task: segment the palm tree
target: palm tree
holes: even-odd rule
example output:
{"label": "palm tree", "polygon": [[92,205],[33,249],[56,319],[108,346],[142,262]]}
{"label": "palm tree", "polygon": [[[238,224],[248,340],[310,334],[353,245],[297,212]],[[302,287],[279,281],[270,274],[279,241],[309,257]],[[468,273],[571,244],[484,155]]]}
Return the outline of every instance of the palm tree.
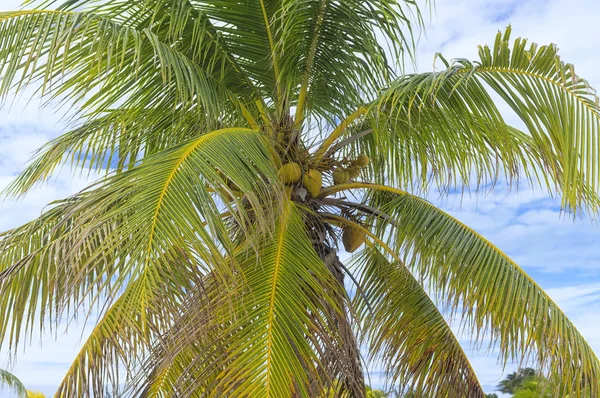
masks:
{"label": "palm tree", "polygon": [[535,370],[531,368],[524,368],[517,371],[507,375],[505,379],[500,382],[497,387],[497,390],[505,394],[514,394],[516,390],[523,386],[523,385],[527,380],[535,378],[536,374]]}
{"label": "palm tree", "polygon": [[[364,364],[358,346],[382,362],[392,386],[408,386],[424,396],[485,397],[465,352],[443,317],[444,312],[459,315],[478,341],[496,344],[504,361],[533,357],[556,381],[558,395],[580,385],[599,395],[600,362],[580,333],[542,289],[506,255],[474,231],[417,195],[430,189],[449,190],[475,186],[484,191],[505,178],[510,188],[522,180],[561,196],[564,209],[578,215],[598,211],[600,110],[592,90],[558,57],[555,45],[538,46],[521,39],[510,41],[510,29],[498,34],[492,46],[481,47],[478,61],[440,59],[445,67],[434,73],[398,74],[396,66],[413,53],[413,31],[420,28],[421,17],[413,1],[393,0],[134,0],[45,0],[35,9],[0,14],[0,93],[5,96],[30,86],[50,102],[69,105],[70,130],[45,146],[6,192],[14,196],[25,194],[65,163],[80,171],[101,173],[98,181],[80,193],[52,204],[38,219],[0,235],[0,342],[14,350],[35,327],[57,329],[60,320],[71,320],[84,309],[99,309],[97,322],[59,387],[58,397],[105,396],[204,396],[303,397],[323,395],[334,387],[339,396],[365,397]],[[506,123],[490,94],[495,92],[527,126],[525,133]],[[342,245],[355,255],[346,264],[339,259]]]}
{"label": "palm tree", "polygon": [[[541,377],[537,376],[530,376],[532,377],[525,378],[521,384],[514,390],[513,395],[514,398],[550,398],[554,397],[553,386],[547,382],[547,380]],[[582,396],[590,396],[583,392],[582,392]]]}
{"label": "palm tree", "polygon": [[0,369],[0,392],[5,391],[7,388],[14,392],[18,397],[27,397],[27,391],[24,386],[18,378],[14,375],[6,370]]}

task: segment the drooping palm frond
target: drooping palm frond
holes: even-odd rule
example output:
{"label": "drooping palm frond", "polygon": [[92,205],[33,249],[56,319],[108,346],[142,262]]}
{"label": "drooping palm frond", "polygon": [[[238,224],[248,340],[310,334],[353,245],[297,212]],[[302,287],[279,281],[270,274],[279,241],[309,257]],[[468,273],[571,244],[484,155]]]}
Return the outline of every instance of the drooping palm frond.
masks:
{"label": "drooping palm frond", "polygon": [[[226,273],[232,270],[231,265],[219,260],[222,252],[232,251],[232,243],[213,196],[218,191],[222,198],[229,198],[233,191],[222,178],[226,177],[239,189],[243,189],[249,206],[255,205],[255,228],[266,225],[271,215],[255,204],[259,197],[273,194],[257,181],[259,174],[273,182],[275,178],[271,157],[259,132],[246,129],[231,129],[212,132],[149,158],[140,167],[111,177],[98,188],[89,190],[49,211],[39,220],[5,234],[0,242],[2,247],[0,283],[2,314],[0,336],[10,335],[9,344],[16,348],[20,334],[33,330],[36,312],[57,320],[80,307],[83,302],[93,303],[101,301],[112,305],[103,316],[69,373],[62,391],[79,394],[89,390],[83,382],[88,380],[90,372],[98,377],[89,382],[98,392],[111,379],[109,368],[115,369],[116,361],[125,361],[122,344],[134,351],[143,352],[144,344],[149,345],[150,328],[168,324],[171,314],[157,300],[170,290],[173,298],[182,294],[194,284],[194,275],[222,268]],[[162,258],[173,250],[192,260],[193,266],[183,267],[184,262],[178,261],[177,272],[171,272],[173,266]],[[232,212],[239,225],[243,227],[249,223],[246,213]],[[234,157],[230,147],[234,143],[243,146]],[[173,229],[173,222],[187,225],[187,232],[180,227]],[[105,361],[89,361],[101,352]],[[132,327],[123,331],[122,324],[133,321]],[[235,211],[235,202],[224,205]]]}
{"label": "drooping palm frond", "polygon": [[[502,175],[515,182],[521,174],[531,182],[540,183],[552,192],[556,191],[563,197],[563,208],[576,211],[589,206],[593,212],[598,209],[599,161],[600,107],[596,96],[585,80],[576,75],[572,65],[563,63],[554,45],[540,46],[519,38],[510,44],[510,27],[503,33],[498,33],[493,47],[480,47],[480,61],[455,60],[444,71],[400,76],[371,106],[360,124],[350,133],[356,135],[369,128],[370,133],[356,140],[357,149],[368,153],[375,162],[376,178],[383,183],[392,183],[399,187],[427,188],[433,180],[438,188],[478,184],[493,185]],[[502,98],[528,129],[525,134],[508,125],[489,92],[490,88]]]}
{"label": "drooping palm frond", "polygon": [[421,285],[401,262],[392,262],[375,246],[367,248],[353,259],[358,274],[362,275],[358,285],[363,293],[354,295],[353,304],[360,319],[365,320],[362,328],[372,359],[382,360],[387,376],[387,382],[391,385],[412,386],[426,396],[455,397],[485,397],[485,394],[466,355],[446,321]]}
{"label": "drooping palm frond", "polygon": [[183,253],[173,253],[153,262],[152,266],[134,280],[128,282],[122,293],[102,314],[71,365],[57,391],[57,396],[86,396],[90,393],[94,396],[103,396],[107,393],[118,394],[121,388],[119,384],[127,381],[134,375],[152,346],[172,320],[173,315],[177,310],[172,303],[184,301],[188,291],[192,290],[200,281],[200,273],[197,264],[186,258]]}
{"label": "drooping palm frond", "polygon": [[26,193],[38,184],[46,181],[62,165],[66,163],[74,171],[104,173],[108,173],[134,167],[141,159],[191,139],[205,133],[206,126],[198,116],[188,113],[181,116],[176,113],[165,113],[163,108],[150,109],[142,108],[137,110],[129,109],[120,109],[108,111],[102,116],[95,118],[47,143],[35,155],[33,160],[5,190],[6,194],[16,196]]}
{"label": "drooping palm frond", "polygon": [[[173,323],[160,337],[154,345],[150,354],[145,358],[141,371],[136,372],[136,377],[131,380],[123,395],[134,397],[140,396],[159,397],[182,393],[193,380],[185,376],[200,370],[203,375],[203,387],[197,387],[189,396],[201,395],[206,392],[206,386],[212,385],[223,368],[228,365],[227,352],[229,348],[225,343],[224,330],[230,323],[222,320],[231,318],[232,305],[238,298],[239,287],[243,289],[243,283],[237,279],[238,274],[231,274],[225,289],[223,287],[223,279],[217,278],[215,274],[210,273],[203,276],[202,281],[194,287],[180,304],[179,315],[174,317]],[[219,364],[209,369],[208,364]]]}
{"label": "drooping palm frond", "polygon": [[245,395],[284,397],[296,396],[309,397],[315,396],[315,391],[323,391],[325,385],[332,382],[329,375],[318,373],[320,359],[314,347],[323,344],[340,344],[334,330],[330,328],[325,305],[336,308],[332,294],[341,288],[313,249],[298,211],[293,203],[288,202],[277,220],[277,228],[264,238],[258,247],[240,251],[236,256],[242,272],[242,294],[237,294],[236,305],[220,308],[214,302],[207,307],[206,294],[221,300],[221,294],[228,295],[227,291],[218,292],[202,289],[199,302],[190,306],[189,314],[179,327],[169,332],[166,344],[157,346],[161,355],[149,358],[152,369],[145,380],[137,380],[134,396],[142,391],[151,396],[171,395],[177,393],[186,396],[200,396],[204,393],[214,396]]}
{"label": "drooping palm frond", "polygon": [[[600,387],[600,362],[592,349],[566,316],[542,289],[506,255],[474,231],[426,201],[417,197],[392,188],[376,188],[368,204],[392,217],[401,228],[393,227],[387,235],[387,241],[396,252],[404,254],[407,265],[424,278],[441,300],[461,315],[462,322],[474,332],[475,341],[489,341],[498,347],[503,362],[516,361],[522,358],[533,358],[555,380],[558,392],[565,394],[585,387],[597,392]],[[378,228],[384,235],[390,224],[382,223]]]}
{"label": "drooping palm frond", "polygon": [[27,391],[24,386],[16,376],[5,370],[0,369],[0,393],[4,389],[9,388],[15,392],[18,397],[25,398],[27,397]]}

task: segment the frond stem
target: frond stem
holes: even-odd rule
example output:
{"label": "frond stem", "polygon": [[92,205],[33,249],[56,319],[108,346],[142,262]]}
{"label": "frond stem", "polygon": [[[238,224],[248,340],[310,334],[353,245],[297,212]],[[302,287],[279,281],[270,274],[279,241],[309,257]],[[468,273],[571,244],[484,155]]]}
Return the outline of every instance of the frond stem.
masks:
{"label": "frond stem", "polygon": [[[541,79],[549,83],[558,87],[568,93],[589,110],[594,113],[600,118],[599,112],[600,108],[593,108],[587,103],[580,98],[575,92],[559,82],[545,76],[526,71],[516,69],[493,67],[479,67],[475,69],[475,73],[479,72],[486,73],[490,73],[517,74],[527,76],[532,78]],[[471,70],[468,68],[463,68],[457,72],[460,73],[469,73]]]}
{"label": "frond stem", "polygon": [[314,36],[309,51],[301,85],[300,93],[298,99],[295,120],[295,129],[299,129],[303,121],[304,117],[305,105],[308,88],[310,77],[310,75],[316,54],[316,50],[317,46],[320,29],[323,22],[325,12],[328,0],[322,0],[318,15],[314,32]]}
{"label": "frond stem", "polygon": [[359,109],[350,115],[339,124],[333,131],[329,136],[321,145],[315,153],[313,157],[315,164],[318,164],[322,159],[324,155],[332,144],[344,133],[348,126],[352,123],[358,118],[362,116],[367,112],[367,108],[361,106]]}
{"label": "frond stem", "polygon": [[265,7],[264,0],[259,0],[262,12],[266,30],[269,42],[269,44],[275,77],[275,82],[277,94],[278,101],[282,101],[283,94],[281,88],[279,79],[280,77],[280,73],[275,52],[275,47],[274,40],[270,26],[270,21]]}
{"label": "frond stem", "polygon": [[374,129],[369,129],[360,132],[349,137],[341,141],[335,145],[330,148],[324,155],[324,159],[327,159],[340,149],[353,142],[363,137],[372,133]]}
{"label": "frond stem", "polygon": [[342,208],[345,207],[350,207],[356,209],[360,211],[380,218],[394,226],[398,228],[399,226],[397,222],[393,218],[387,214],[373,207],[360,203],[334,199],[330,198],[325,198],[321,200],[323,203],[331,205]]}

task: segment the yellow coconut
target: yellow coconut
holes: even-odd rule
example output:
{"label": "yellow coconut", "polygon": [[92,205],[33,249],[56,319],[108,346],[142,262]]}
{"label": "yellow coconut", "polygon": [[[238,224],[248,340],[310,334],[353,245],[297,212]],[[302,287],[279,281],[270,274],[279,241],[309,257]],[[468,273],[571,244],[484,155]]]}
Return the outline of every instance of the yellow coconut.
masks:
{"label": "yellow coconut", "polygon": [[349,178],[349,174],[345,171],[340,169],[338,169],[334,171],[332,175],[334,184],[343,184],[348,182],[350,177]]}
{"label": "yellow coconut", "polygon": [[346,226],[343,230],[342,239],[344,247],[347,252],[352,253],[358,249],[365,241],[365,237],[366,235],[364,231],[360,229],[354,228],[350,226]]}
{"label": "yellow coconut", "polygon": [[303,177],[303,185],[306,189],[309,195],[316,198],[319,194],[322,186],[322,176],[320,172],[316,170],[312,169],[307,172]]}
{"label": "yellow coconut", "polygon": [[369,163],[370,161],[369,157],[365,154],[360,154],[354,162],[356,165],[362,168],[366,167]]}
{"label": "yellow coconut", "polygon": [[302,173],[300,166],[296,163],[292,162],[283,165],[278,171],[278,175],[281,181],[285,184],[293,184],[300,180]]}
{"label": "yellow coconut", "polygon": [[352,166],[347,169],[347,170],[349,177],[353,179],[359,177],[360,175],[360,171],[359,167],[355,166]]}
{"label": "yellow coconut", "polygon": [[349,183],[350,181],[350,176],[348,172],[344,172],[344,183]]}

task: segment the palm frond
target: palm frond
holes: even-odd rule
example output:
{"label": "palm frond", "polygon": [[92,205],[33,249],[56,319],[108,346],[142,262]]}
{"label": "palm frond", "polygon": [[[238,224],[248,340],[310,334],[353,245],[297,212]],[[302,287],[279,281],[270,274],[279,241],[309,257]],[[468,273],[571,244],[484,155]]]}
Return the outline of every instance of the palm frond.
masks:
{"label": "palm frond", "polygon": [[[259,251],[243,253],[238,257],[252,299],[242,301],[238,313],[245,313],[242,321],[246,326],[233,336],[237,344],[233,345],[235,358],[219,377],[219,386],[213,391],[220,391],[226,395],[236,395],[239,391],[245,394],[268,397],[291,397],[293,390],[298,396],[311,397],[311,383],[325,383],[315,370],[319,359],[312,342],[306,340],[312,333],[327,330],[320,302],[329,296],[324,286],[336,283],[311,245],[295,205],[288,203],[282,212],[273,238],[268,239]],[[331,300],[330,305],[335,307],[335,302]]]}
{"label": "palm frond", "polygon": [[354,295],[353,305],[364,324],[361,329],[368,345],[372,359],[381,359],[386,371],[388,383],[404,388],[411,386],[425,396],[454,397],[485,397],[485,394],[466,355],[446,321],[421,285],[401,262],[388,260],[375,245],[367,248],[353,259],[353,263],[361,277],[359,285],[364,293]]}
{"label": "palm frond", "polygon": [[[230,129],[215,131],[155,155],[138,168],[115,175],[71,199],[51,209],[38,220],[2,235],[0,242],[0,304],[3,314],[0,319],[0,337],[10,336],[10,346],[16,348],[20,334],[30,332],[37,318],[33,315],[40,311],[39,323],[46,324],[46,317],[57,320],[84,304],[101,300],[108,303],[121,294],[124,288],[149,272],[156,261],[159,265],[163,255],[177,249],[193,260],[199,274],[220,268],[229,273],[233,265],[218,261],[222,252],[231,252],[233,243],[220,213],[218,197],[224,207],[228,207],[242,229],[254,222],[253,229],[268,224],[273,215],[263,210],[263,203],[277,200],[258,176],[277,184],[271,158],[260,133],[246,129]],[[243,191],[250,210],[235,205],[242,200],[229,201],[232,190],[217,172],[217,163],[219,171]],[[249,211],[257,218],[249,221]],[[237,155],[230,148],[238,145]],[[152,298],[141,296],[147,302]],[[159,279],[150,279],[157,284]]]}
{"label": "palm frond", "polygon": [[[597,98],[586,82],[575,74],[573,66],[562,62],[554,45],[546,46],[528,45],[526,40],[517,39],[510,45],[510,28],[503,34],[499,33],[492,49],[486,45],[480,49],[480,60],[474,63],[461,59],[448,64],[445,71],[401,76],[371,106],[367,124],[374,132],[358,141],[360,149],[373,156],[376,177],[383,183],[385,178],[401,188],[415,184],[419,188],[427,188],[432,179],[439,188],[446,189],[452,186],[495,183],[503,174],[510,180],[517,180],[522,172],[529,181],[541,184],[552,192],[558,190],[562,195],[564,207],[576,211],[587,206],[598,210],[598,188],[600,183],[598,167],[600,112]],[[490,88],[506,102],[528,129],[525,135],[508,126],[489,93]]]}
{"label": "palm frond", "polygon": [[[34,81],[39,82],[42,96],[49,92],[54,96],[66,95],[73,100],[87,99],[83,107],[98,113],[130,96],[145,96],[146,102],[151,102],[152,93],[140,86],[161,77],[163,84],[151,84],[150,89],[157,92],[173,90],[180,105],[193,104],[202,107],[206,113],[216,118],[223,112],[219,107],[228,103],[222,82],[210,74],[214,71],[204,69],[176,48],[162,41],[158,33],[148,29],[137,29],[116,23],[99,15],[73,12],[36,10],[32,11],[6,12],[0,14],[0,33],[3,38],[3,46],[0,50],[0,62],[3,78],[0,92],[4,95],[13,88],[20,88]],[[212,48],[208,45],[207,56],[211,56]],[[55,83],[61,78],[60,86]]]}
{"label": "palm frond", "polygon": [[[137,386],[157,394],[161,391],[169,395],[176,392],[178,396],[199,396],[204,390],[211,396],[223,396],[252,395],[269,397],[314,396],[314,391],[323,391],[326,384],[332,380],[316,371],[320,360],[316,346],[323,343],[311,336],[317,336],[324,341],[336,340],[335,332],[329,328],[323,304],[336,308],[331,292],[339,290],[335,280],[312,247],[299,213],[294,204],[289,202],[283,208],[274,231],[264,237],[258,247],[242,251],[236,255],[242,272],[238,290],[232,292],[236,297],[236,306],[217,309],[207,311],[204,293],[201,302],[192,307],[191,316],[186,317],[181,329],[174,329],[166,343],[158,346],[160,350],[170,346],[177,350],[168,355],[169,350],[157,357],[169,359],[153,370],[146,382],[136,382]],[[218,333],[209,332],[214,323],[206,320],[214,316]],[[150,359],[155,364],[157,355]],[[197,375],[190,379],[189,374]]]}
{"label": "palm frond", "polygon": [[[300,126],[306,112],[333,122],[351,113],[355,105],[366,97],[373,98],[392,76],[386,50],[399,60],[403,50],[412,51],[412,17],[420,22],[419,10],[411,1],[395,1],[387,2],[311,0],[290,2],[284,11],[286,31],[283,40],[296,44],[286,46],[295,52],[285,51],[283,69],[299,76],[294,80],[300,82],[295,122]],[[337,84],[330,84],[333,78]]]}
{"label": "palm frond", "polygon": [[[391,226],[385,222],[378,222],[377,229],[395,251],[404,254],[406,264],[428,282],[440,300],[455,312],[459,312],[464,325],[473,330],[475,341],[488,341],[500,350],[501,359],[505,362],[534,359],[557,385],[556,396],[588,388],[596,394],[599,388],[600,362],[591,348],[568,318],[543,290],[513,261],[488,241],[474,231],[423,199],[396,189],[382,186],[371,186],[372,190],[368,201],[369,205],[391,216],[401,228]],[[367,189],[369,184],[355,184]]]}
{"label": "palm frond", "polygon": [[173,315],[177,311],[172,304],[183,301],[188,291],[192,290],[200,281],[199,267],[182,252],[164,255],[160,260],[156,261],[134,280],[129,282],[117,300],[109,305],[89,336],[71,365],[57,391],[57,396],[104,396],[108,391],[117,395],[122,387],[118,384],[125,382],[131,378],[154,343],[163,331],[169,329]]}

